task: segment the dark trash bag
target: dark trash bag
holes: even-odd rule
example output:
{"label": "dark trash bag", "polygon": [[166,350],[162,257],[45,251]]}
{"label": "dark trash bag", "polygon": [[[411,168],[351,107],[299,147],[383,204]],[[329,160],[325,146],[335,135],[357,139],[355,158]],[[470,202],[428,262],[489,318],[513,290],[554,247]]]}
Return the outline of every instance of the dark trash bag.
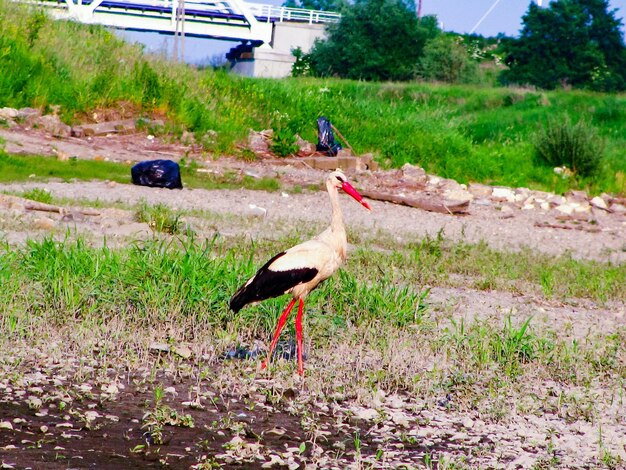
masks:
{"label": "dark trash bag", "polygon": [[326,117],[322,116],[317,119],[318,133],[318,143],[316,146],[316,150],[326,154],[329,156],[336,156],[338,152],[342,147],[339,143],[335,142],[331,122]]}
{"label": "dark trash bag", "polygon": [[154,160],[150,161],[144,161],[135,165],[131,168],[132,184],[153,187],[159,187],[171,189],[183,189],[179,166],[176,162],[169,160]]}

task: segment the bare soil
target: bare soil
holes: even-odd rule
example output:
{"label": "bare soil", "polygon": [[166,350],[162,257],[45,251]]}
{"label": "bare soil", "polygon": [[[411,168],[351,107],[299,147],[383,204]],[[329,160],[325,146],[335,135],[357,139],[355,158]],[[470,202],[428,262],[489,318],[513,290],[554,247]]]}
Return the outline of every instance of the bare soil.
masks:
{"label": "bare soil", "polygon": [[[0,352],[0,460],[5,468],[59,469],[76,468],[118,469],[127,468],[410,468],[435,467],[454,460],[462,468],[626,468],[626,408],[621,399],[608,400],[602,416],[592,423],[575,418],[566,419],[553,412],[519,413],[504,422],[482,420],[478,414],[456,412],[443,397],[439,403],[424,403],[399,394],[382,394],[369,405],[351,401],[350,397],[320,401],[308,396],[305,383],[295,388],[262,375],[220,391],[197,375],[202,358],[188,360],[188,374],[176,369],[179,358],[173,358],[163,368],[121,371],[94,359],[87,380],[81,358],[61,358],[24,344],[20,350]],[[27,239],[53,235],[62,238],[68,229],[116,244],[152,236],[148,225],[135,222],[129,209],[99,208],[99,215],[82,215],[76,211],[86,199],[131,205],[144,201],[215,214],[212,220],[188,218],[198,233],[246,234],[253,238],[275,238],[302,227],[312,231],[324,226],[330,216],[326,193],[319,191],[266,192],[243,190],[166,190],[103,182],[58,182],[1,184],[0,191],[18,193],[35,187],[48,189],[54,197],[72,201],[61,214],[27,211],[15,204],[0,204],[0,234],[11,244],[21,244]],[[568,253],[577,258],[622,263],[626,261],[626,215],[594,210],[594,230],[550,228],[556,216],[553,212],[534,210],[503,212],[500,204],[472,205],[468,215],[444,215],[373,200],[371,214],[346,199],[343,206],[349,230],[366,238],[385,237],[403,243],[442,233],[449,239],[482,242],[500,250],[517,250],[527,247],[553,256]],[[198,159],[210,170],[280,178],[285,187],[319,185],[325,174],[297,163],[274,160],[249,163],[227,157],[206,160],[192,148],[168,143],[142,135],[55,139],[31,128],[0,131],[9,152],[132,161],[185,156]],[[546,325],[577,339],[626,327],[626,303],[616,302],[601,305],[580,299],[564,303],[524,294],[454,288],[433,288],[428,301],[439,311],[454,311],[457,318],[501,318],[507,314],[523,318],[531,314]],[[193,418],[193,427],[165,425],[160,445],[144,425],[145,414],[164,405]],[[248,376],[255,375],[256,361],[228,361],[211,366]],[[602,447],[618,457],[611,466],[605,461],[597,438],[601,427]],[[161,405],[155,403],[154,387],[160,384],[166,391]],[[16,369],[26,374],[16,384],[11,375]],[[251,205],[265,209],[267,215],[260,217]],[[277,392],[272,397],[259,392],[268,388]],[[357,187],[363,175],[353,175]]]}

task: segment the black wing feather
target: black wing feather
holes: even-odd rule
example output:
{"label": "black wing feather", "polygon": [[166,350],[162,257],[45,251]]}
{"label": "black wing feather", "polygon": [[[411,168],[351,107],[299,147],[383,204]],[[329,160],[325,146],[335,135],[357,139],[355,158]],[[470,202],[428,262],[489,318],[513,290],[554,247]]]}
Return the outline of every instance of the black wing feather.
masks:
{"label": "black wing feather", "polygon": [[274,261],[284,255],[285,251],[273,257],[263,266],[256,273],[252,280],[240,287],[235,293],[230,300],[230,308],[236,313],[249,303],[265,300],[265,299],[277,297],[284,294],[290,289],[298,284],[305,283],[313,279],[318,273],[317,268],[300,268],[283,271],[274,271],[268,268]]}

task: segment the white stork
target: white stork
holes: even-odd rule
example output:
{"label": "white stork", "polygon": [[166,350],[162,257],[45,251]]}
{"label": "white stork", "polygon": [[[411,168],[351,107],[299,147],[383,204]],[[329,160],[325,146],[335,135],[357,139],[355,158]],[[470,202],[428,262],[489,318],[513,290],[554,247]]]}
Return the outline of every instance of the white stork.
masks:
{"label": "white stork", "polygon": [[281,332],[296,301],[300,302],[295,322],[297,347],[298,373],[302,376],[304,372],[302,338],[302,319],[305,299],[308,294],[337,270],[346,259],[347,239],[337,191],[341,189],[369,210],[370,206],[349,182],[340,170],[336,170],[327,177],[326,184],[331,203],[332,213],[331,224],[327,229],[309,241],[304,242],[274,256],[258,270],[256,274],[237,290],[230,300],[230,307],[235,313],[248,304],[290,293],[293,297],[280,317],[269,350],[267,359],[262,363],[262,369],[266,368]]}

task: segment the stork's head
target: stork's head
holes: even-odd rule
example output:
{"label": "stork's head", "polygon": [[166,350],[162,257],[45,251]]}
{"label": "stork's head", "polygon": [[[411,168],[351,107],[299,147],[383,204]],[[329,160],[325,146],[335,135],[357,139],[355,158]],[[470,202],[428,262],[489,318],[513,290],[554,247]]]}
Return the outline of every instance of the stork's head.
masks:
{"label": "stork's head", "polygon": [[369,204],[365,201],[363,197],[348,181],[345,175],[341,170],[337,169],[330,174],[327,180],[329,184],[338,189],[342,189],[346,193],[352,197],[367,209],[371,210]]}

